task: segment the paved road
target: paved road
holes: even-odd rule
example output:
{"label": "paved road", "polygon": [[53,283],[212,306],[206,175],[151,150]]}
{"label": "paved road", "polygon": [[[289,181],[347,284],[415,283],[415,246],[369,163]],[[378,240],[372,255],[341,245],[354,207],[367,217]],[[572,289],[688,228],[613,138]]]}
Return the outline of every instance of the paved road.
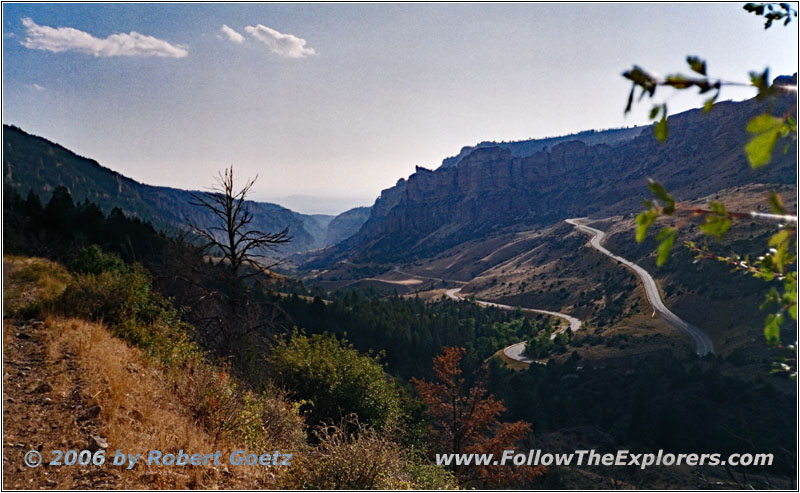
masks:
{"label": "paved road", "polygon": [[612,253],[601,245],[606,233],[583,224],[586,218],[577,218],[564,220],[579,230],[594,236],[589,240],[592,247],[628,267],[632,269],[642,281],[645,288],[646,296],[654,311],[660,314],[663,319],[690,337],[695,345],[695,352],[701,356],[714,352],[713,343],[705,332],[683,320],[669,310],[663,303],[655,281],[647,271],[638,265]]}
{"label": "paved road", "polygon": [[[520,308],[521,311],[548,315],[558,317],[567,320],[570,326],[564,326],[555,331],[551,335],[551,339],[555,339],[558,334],[570,329],[574,332],[580,329],[581,325],[581,320],[566,314],[544,310],[527,308]],[[503,349],[504,354],[510,358],[525,363],[547,364],[545,360],[534,360],[523,355],[526,345],[526,340],[518,343],[511,345]],[[493,307],[505,310],[516,310],[518,307],[480,300],[475,300],[476,304],[486,307]],[[459,295],[461,288],[452,288],[445,291],[446,296],[455,300],[462,300],[466,298]]]}

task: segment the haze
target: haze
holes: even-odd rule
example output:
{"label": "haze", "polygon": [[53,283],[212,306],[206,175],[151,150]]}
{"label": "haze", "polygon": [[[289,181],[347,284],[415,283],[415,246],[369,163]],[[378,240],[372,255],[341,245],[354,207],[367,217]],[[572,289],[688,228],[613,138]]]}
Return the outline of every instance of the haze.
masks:
{"label": "haze", "polygon": [[[3,121],[59,143],[143,183],[193,189],[207,187],[218,170],[232,164],[241,175],[260,175],[254,198],[275,201],[306,213],[337,213],[356,205],[370,205],[380,191],[413,172],[415,165],[433,168],[465,146],[486,140],[515,140],[647,123],[648,103],[624,118],[623,109],[630,85],[619,75],[634,63],[660,74],[687,71],[684,58],[691,54],[707,59],[711,76],[745,82],[749,71],[770,68],[772,76],[797,72],[797,22],[765,31],[761,20],[749,15],[737,4],[518,4],[290,5],[16,4],[3,4]],[[669,98],[670,113],[702,104],[694,93]],[[721,99],[743,99],[754,95],[749,89],[724,89]]]}

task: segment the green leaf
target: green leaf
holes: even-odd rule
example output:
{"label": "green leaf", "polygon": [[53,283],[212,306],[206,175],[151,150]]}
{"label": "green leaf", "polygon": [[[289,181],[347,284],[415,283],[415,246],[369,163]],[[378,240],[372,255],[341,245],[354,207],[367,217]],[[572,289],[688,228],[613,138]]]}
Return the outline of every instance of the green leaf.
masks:
{"label": "green leaf", "polygon": [[770,92],[769,79],[769,69],[765,69],[765,71],[761,73],[755,72],[750,72],[751,84],[757,88],[758,88],[758,97],[760,98]]}
{"label": "green leaf", "polygon": [[648,181],[648,186],[652,193],[658,198],[662,200],[665,204],[664,208],[663,213],[669,215],[673,213],[675,208],[675,200],[658,181],[650,179]]}
{"label": "green leaf", "polygon": [[655,125],[654,129],[655,137],[662,143],[666,141],[668,136],[667,109],[666,104],[662,105],[663,111],[661,120]]}
{"label": "green leaf", "polygon": [[711,98],[707,99],[704,103],[703,110],[704,114],[708,113],[713,107],[714,104],[719,96],[720,92],[718,89],[717,91]]}
{"label": "green leaf", "polygon": [[768,163],[771,159],[771,155],[780,134],[783,133],[785,125],[783,120],[768,114],[762,114],[751,119],[747,126],[747,132],[758,134],[744,147],[752,168],[758,168]]}
{"label": "green leaf", "polygon": [[764,301],[759,307],[760,310],[764,310],[772,304],[780,304],[780,296],[777,290],[773,286],[769,291],[765,297]]}
{"label": "green leaf", "polygon": [[775,314],[770,314],[765,318],[764,332],[765,338],[767,343],[773,345],[780,343],[780,328],[783,318],[782,312]]}
{"label": "green leaf", "polygon": [[793,320],[797,321],[797,305],[795,301],[795,304],[790,305],[787,310],[789,314]]}
{"label": "green leaf", "polygon": [[635,90],[636,86],[637,85],[633,84],[629,95],[624,113],[626,114],[631,111],[633,100]]}
{"label": "green leaf", "polygon": [[762,133],[755,137],[746,145],[745,149],[747,156],[752,168],[758,168],[769,163],[771,159],[771,155],[778,138],[778,131],[776,130]]}
{"label": "green leaf", "polygon": [[667,76],[667,77],[664,83],[676,89],[685,89],[691,87],[694,83],[694,82],[679,74],[675,74]]}
{"label": "green leaf", "polygon": [[658,252],[657,259],[657,266],[661,267],[668,259],[676,237],[677,232],[674,228],[668,227],[660,231],[656,239],[660,242],[657,251]]}
{"label": "green leaf", "polygon": [[636,241],[639,243],[643,242],[646,236],[648,229],[655,221],[659,214],[657,210],[653,208],[642,212],[637,215],[635,220],[637,224],[636,233]]}
{"label": "green leaf", "polygon": [[720,202],[713,201],[709,203],[709,207],[714,214],[706,216],[705,222],[698,227],[707,235],[714,236],[720,239],[729,230],[733,223],[729,219],[724,205]]}
{"label": "green leaf", "polygon": [[688,56],[686,60],[692,70],[697,73],[702,75],[706,75],[706,62],[698,57],[694,56]]}
{"label": "green leaf", "polygon": [[661,108],[659,105],[654,105],[650,112],[649,117],[651,120],[656,118]]}
{"label": "green leaf", "polygon": [[776,214],[785,214],[786,210],[781,197],[776,191],[771,191],[768,197],[768,202],[770,205],[772,211]]}
{"label": "green leaf", "polygon": [[771,130],[783,124],[783,120],[770,114],[765,113],[752,118],[748,123],[746,128],[747,132],[754,133],[760,133]]}
{"label": "green leaf", "polygon": [[778,232],[772,235],[768,241],[768,245],[774,247],[778,246],[782,244],[788,240],[789,236],[789,230],[783,229]]}

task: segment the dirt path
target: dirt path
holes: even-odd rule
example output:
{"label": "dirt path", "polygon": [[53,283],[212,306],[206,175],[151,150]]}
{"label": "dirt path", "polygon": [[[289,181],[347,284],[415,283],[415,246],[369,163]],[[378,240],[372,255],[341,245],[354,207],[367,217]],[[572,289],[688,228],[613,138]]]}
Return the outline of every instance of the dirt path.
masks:
{"label": "dirt path", "polygon": [[25,321],[5,319],[3,325],[4,336],[3,359],[3,489],[110,489],[117,476],[104,468],[75,466],[67,467],[53,467],[43,464],[35,468],[26,467],[22,458],[30,450],[39,451],[48,463],[52,449],[77,450],[98,447],[92,437],[99,436],[97,416],[90,404],[90,397],[82,393],[81,372],[73,355],[67,354],[57,361],[48,361],[45,323],[34,319]]}

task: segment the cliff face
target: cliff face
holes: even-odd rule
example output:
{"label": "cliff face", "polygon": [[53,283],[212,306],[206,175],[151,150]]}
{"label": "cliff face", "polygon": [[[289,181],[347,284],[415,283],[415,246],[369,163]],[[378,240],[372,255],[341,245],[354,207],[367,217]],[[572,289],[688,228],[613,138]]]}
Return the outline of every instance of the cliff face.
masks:
{"label": "cliff face", "polygon": [[[721,102],[707,116],[697,109],[669,118],[670,134],[666,144],[659,143],[648,128],[640,136],[616,145],[588,145],[580,141],[565,142],[527,156],[514,156],[510,149],[501,147],[478,147],[455,164],[432,171],[420,168],[406,181],[400,180],[396,186],[384,191],[376,202],[369,219],[357,234],[312,262],[316,266],[345,258],[355,261],[398,261],[431,255],[461,242],[482,237],[501,229],[528,228],[574,216],[623,214],[641,211],[643,200],[649,198],[647,178],[657,179],[680,200],[698,198],[725,188],[752,183],[796,184],[796,144],[786,155],[776,152],[770,165],[754,172],[748,164],[743,149],[749,137],[744,128],[751,117],[767,109],[754,100],[739,103]],[[796,104],[793,97],[779,102],[778,107]]]}

